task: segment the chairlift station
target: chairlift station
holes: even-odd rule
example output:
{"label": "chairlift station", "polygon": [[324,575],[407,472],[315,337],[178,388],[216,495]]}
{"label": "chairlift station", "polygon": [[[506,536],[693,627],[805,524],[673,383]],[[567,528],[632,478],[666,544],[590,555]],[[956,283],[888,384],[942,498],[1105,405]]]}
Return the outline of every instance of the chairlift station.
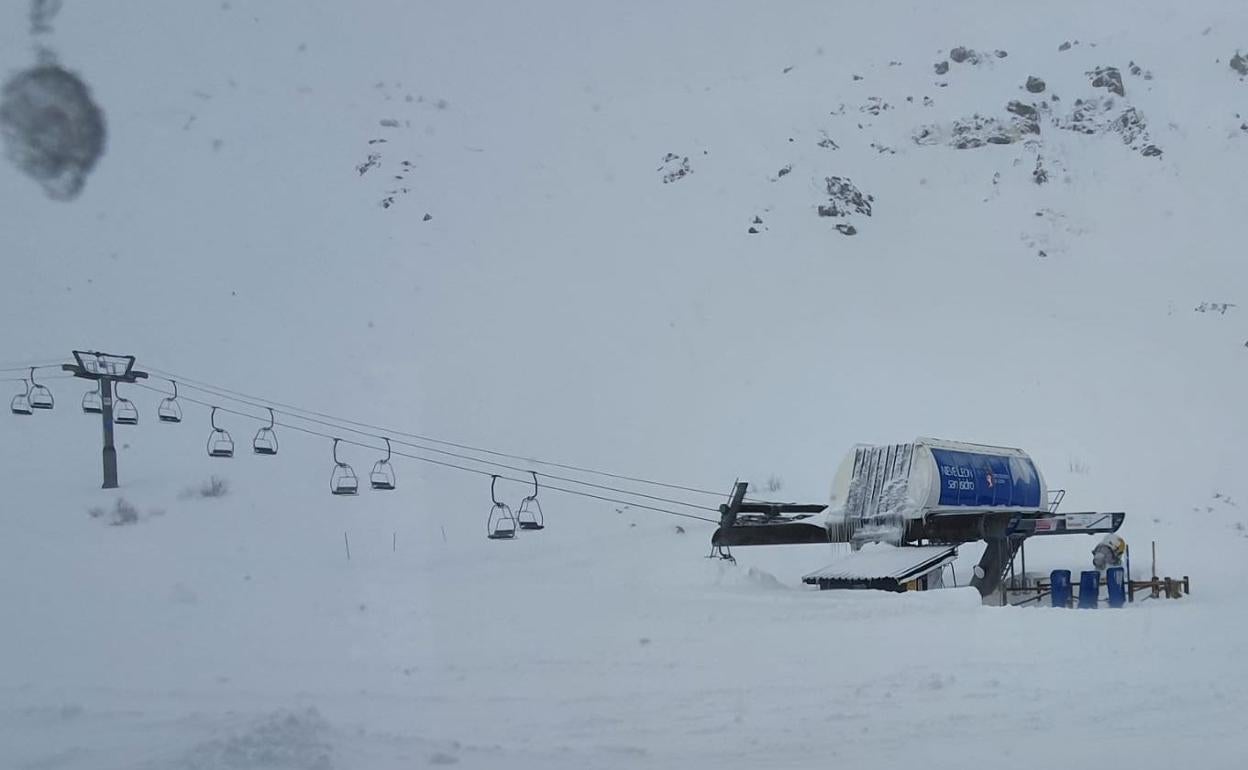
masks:
{"label": "chairlift station", "polygon": [[[998,590],[1007,571],[1029,537],[1117,532],[1125,518],[1124,512],[1058,512],[1066,491],[1049,489],[1033,460],[1020,449],[920,438],[911,443],[856,447],[842,462],[836,474],[829,505],[746,502],[747,482],[738,482],[729,503],[720,506],[720,523],[712,538],[713,552],[730,558],[732,546],[832,543],[849,543],[855,552],[844,560],[859,564],[834,564],[807,577],[806,582],[825,588],[900,586],[931,573],[922,570],[931,554],[917,546],[953,546],[983,540],[987,546],[970,582],[986,598]],[[889,543],[901,546],[891,559],[910,564],[872,564],[855,553],[869,543]]]}

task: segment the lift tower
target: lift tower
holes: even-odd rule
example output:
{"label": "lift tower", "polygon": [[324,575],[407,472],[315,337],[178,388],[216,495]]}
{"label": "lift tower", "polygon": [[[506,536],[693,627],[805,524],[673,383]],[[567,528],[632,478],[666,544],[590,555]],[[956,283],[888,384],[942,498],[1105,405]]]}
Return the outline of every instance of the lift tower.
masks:
{"label": "lift tower", "polygon": [[76,351],[72,352],[76,363],[62,365],[62,369],[80,378],[97,381],[101,395],[103,442],[102,456],[104,489],[118,488],[117,452],[114,445],[113,394],[113,384],[119,382],[134,383],[138,380],[148,378],[148,373],[134,370],[135,357],[114,355],[95,351]]}

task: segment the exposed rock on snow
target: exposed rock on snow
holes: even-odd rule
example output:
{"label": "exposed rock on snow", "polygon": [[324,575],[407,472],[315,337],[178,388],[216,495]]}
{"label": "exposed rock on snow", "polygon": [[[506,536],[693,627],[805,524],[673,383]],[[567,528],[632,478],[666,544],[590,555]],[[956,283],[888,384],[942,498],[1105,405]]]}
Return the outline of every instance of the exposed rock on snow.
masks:
{"label": "exposed rock on snow", "polygon": [[1015,100],[1007,104],[1007,111],[1021,119],[1015,121],[1017,128],[1023,133],[1040,134],[1039,117],[1037,109],[1034,105]]}
{"label": "exposed rock on snow", "polygon": [[948,135],[948,145],[956,149],[972,149],[991,144],[1002,145],[1017,143],[1026,135],[1038,135],[1040,131],[1040,110],[1034,105],[1014,100],[1008,103],[1006,109],[1012,115],[1007,119],[977,114],[954,120],[947,128],[933,123],[921,126],[910,136],[917,145],[925,146],[943,143]]}
{"label": "exposed rock on snow", "polygon": [[679,156],[673,153],[668,153],[661,159],[661,165],[657,170],[661,174],[662,182],[665,184],[680,180],[692,173],[688,156]]}
{"label": "exposed rock on snow", "polygon": [[940,143],[942,133],[937,125],[925,125],[919,127],[911,137],[914,143],[921,146],[928,146]]}
{"label": "exposed rock on snow", "polygon": [[1016,143],[1023,132],[1011,122],[1006,122],[994,117],[987,117],[976,114],[967,118],[955,120],[952,126],[950,144],[957,149],[972,149],[991,144],[1002,145]]}
{"label": "exposed rock on snow", "polygon": [[375,167],[379,165],[382,156],[378,153],[369,153],[365,161],[356,165],[355,169],[360,176],[362,176]]}
{"label": "exposed rock on snow", "polygon": [[847,178],[836,176],[830,176],[825,179],[826,185],[826,191],[829,197],[828,203],[819,205],[818,214],[822,217],[845,217],[855,213],[867,216],[872,216],[873,196],[864,193]]}
{"label": "exposed rock on snow", "polygon": [[866,102],[858,108],[860,112],[876,116],[883,112],[893,109],[891,104],[887,103],[880,97],[873,96],[868,98]]}
{"label": "exposed rock on snow", "polygon": [[1025,84],[1026,90],[1031,93],[1040,93],[1046,90],[1046,84],[1043,79],[1033,76],[1029,76]]}
{"label": "exposed rock on snow", "polygon": [[1100,67],[1084,74],[1091,78],[1091,83],[1094,88],[1104,88],[1119,96],[1125,96],[1125,89],[1120,71],[1115,67]]}
{"label": "exposed rock on snow", "polygon": [[934,70],[936,75],[946,75],[949,71],[949,63],[947,60],[943,60],[934,64]]}
{"label": "exposed rock on snow", "polygon": [[1046,184],[1049,180],[1048,169],[1044,166],[1044,160],[1043,156],[1038,154],[1036,158],[1035,164],[1032,175],[1033,182],[1039,185]]}
{"label": "exposed rock on snow", "polygon": [[949,57],[954,63],[963,63],[968,62],[972,64],[979,64],[979,59],[978,54],[974,51],[963,46],[957,46],[950,50]]}
{"label": "exposed rock on snow", "polygon": [[1229,64],[1231,68],[1242,76],[1248,76],[1248,58],[1237,52],[1231,58]]}
{"label": "exposed rock on snow", "polygon": [[1128,70],[1132,76],[1141,77],[1145,80],[1153,80],[1153,73],[1149,70],[1145,70],[1139,65],[1133,61],[1130,61]]}
{"label": "exposed rock on snow", "polygon": [[1162,151],[1150,142],[1145,116],[1133,107],[1129,107],[1116,114],[1117,110],[1114,100],[1109,97],[1076,100],[1069,115],[1055,120],[1054,124],[1059,128],[1089,135],[1113,132],[1120,134],[1123,142],[1147,157],[1161,156]]}

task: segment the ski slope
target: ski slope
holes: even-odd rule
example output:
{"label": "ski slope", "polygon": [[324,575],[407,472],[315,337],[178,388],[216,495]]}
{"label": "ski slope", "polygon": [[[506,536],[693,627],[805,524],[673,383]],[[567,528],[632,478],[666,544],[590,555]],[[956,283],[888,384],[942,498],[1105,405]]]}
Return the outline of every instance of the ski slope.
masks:
{"label": "ski slope", "polygon": [[[780,499],[825,501],[839,459],[856,442],[896,442],[926,435],[1025,447],[1072,510],[1125,510],[1137,575],[1156,539],[1160,574],[1191,575],[1193,596],[1114,613],[985,608],[969,588],[906,596],[806,591],[799,578],[835,558],[832,547],[737,549],[738,565],[705,558],[713,525],[543,489],[548,528],[501,544],[485,540],[489,477],[398,457],[398,490],[332,498],[330,439],[280,427],[278,457],[245,452],[259,421],[219,414],[240,448],[232,461],[207,458],[208,410],[188,400],[182,425],[155,422],[156,392],[121,386],[142,410],[139,426],[117,429],[122,489],[99,490],[99,426],[76,410],[84,386],[53,378],[57,409],[28,418],[0,415],[0,768],[541,768],[905,766],[960,767],[985,760],[1035,769],[1112,761],[1139,768],[1240,766],[1247,691],[1244,579],[1248,494],[1241,467],[1248,335],[1242,171],[1248,158],[1248,85],[1227,63],[1247,43],[1248,9],[1230,0],[1171,6],[896,2],[852,8],[832,4],[650,3],[159,3],[143,0],[122,8],[66,3],[49,38],[63,65],[86,79],[107,120],[107,150],[75,202],[50,201],[11,165],[0,166],[5,268],[0,294],[0,366],[63,358],[76,347],[136,354],[142,366],[394,430],[713,490],[778,477]],[[0,3],[0,66],[6,76],[33,64],[24,2]],[[1029,570],[1089,565],[1091,539],[1057,538],[1028,547]],[[1087,72],[1118,67],[1126,94],[1088,112],[1092,135],[1070,130],[1075,99],[1104,104]],[[821,217],[831,176],[872,196],[871,216]],[[949,143],[976,114],[1006,127],[1012,143],[957,150]],[[1108,125],[1130,107],[1144,118],[1151,158]],[[138,522],[117,527],[87,512],[123,498],[137,507]],[[1011,100],[1037,106],[1039,135],[1016,132]],[[364,474],[380,453],[345,445],[343,457]],[[605,482],[713,507],[718,498]],[[184,387],[183,396],[258,415],[258,410]],[[194,494],[214,474],[230,484],[219,499]],[[936,74],[955,45],[980,54]],[[500,495],[515,508],[527,486],[500,481]],[[961,577],[979,554],[963,548]]]}

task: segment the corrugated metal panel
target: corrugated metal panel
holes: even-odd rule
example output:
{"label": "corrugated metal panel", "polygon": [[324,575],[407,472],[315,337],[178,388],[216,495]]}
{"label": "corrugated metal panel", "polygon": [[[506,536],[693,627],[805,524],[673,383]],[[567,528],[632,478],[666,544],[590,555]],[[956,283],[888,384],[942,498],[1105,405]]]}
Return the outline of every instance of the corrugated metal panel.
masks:
{"label": "corrugated metal panel", "polygon": [[914,444],[896,444],[890,445],[860,447],[856,449],[854,465],[847,497],[846,512],[851,519],[863,520],[894,511],[888,510],[891,504],[904,498],[905,486],[911,470],[914,448]]}
{"label": "corrugated metal panel", "polygon": [[803,582],[814,582],[821,579],[844,580],[863,580],[889,578],[896,579],[909,579],[944,566],[956,557],[957,549],[949,546],[896,547],[883,545],[865,546],[859,551],[850,553],[822,569],[804,576]]}

